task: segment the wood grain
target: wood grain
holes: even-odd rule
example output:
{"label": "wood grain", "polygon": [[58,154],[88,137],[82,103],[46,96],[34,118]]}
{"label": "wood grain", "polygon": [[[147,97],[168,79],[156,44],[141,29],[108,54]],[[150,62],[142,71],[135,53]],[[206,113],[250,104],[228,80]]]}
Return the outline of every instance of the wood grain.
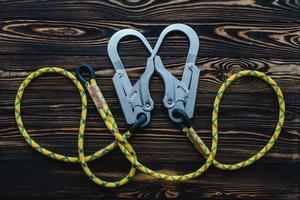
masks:
{"label": "wood grain", "polygon": [[[21,1],[0,1],[0,199],[171,199],[299,199],[300,161],[300,28],[300,4],[299,0],[243,1],[228,0],[212,1],[152,1],[148,0],[108,1],[50,1],[25,0]],[[27,75],[43,66],[58,66],[73,72],[80,63],[88,63],[94,66],[98,83],[122,131],[128,128],[126,124],[111,80],[114,70],[107,55],[107,43],[112,34],[123,28],[131,28],[141,31],[153,46],[161,32],[167,25],[178,22],[185,23],[195,28],[200,40],[200,48],[197,64],[201,69],[193,127],[209,147],[211,140],[211,118],[212,104],[217,91],[226,78],[242,69],[252,69],[266,73],[272,77],[282,89],[286,103],[286,118],[282,133],[273,148],[261,160],[247,168],[232,172],[222,171],[212,167],[199,178],[182,183],[170,183],[156,180],[139,172],[130,183],[118,189],[104,189],[92,183],[84,174],[79,164],[67,164],[49,159],[30,148],[18,131],[14,117],[14,100],[18,87]],[[254,154],[264,146],[272,135],[278,115],[278,108],[276,98],[271,88],[260,80],[251,77],[238,80],[227,90],[221,104],[220,123],[220,139],[218,148],[217,159],[226,163],[240,162]],[[22,114],[26,128],[35,140],[53,151],[76,156],[77,136],[80,113],[80,100],[76,89],[68,79],[58,75],[45,75],[32,82],[25,92],[22,108]],[[151,81],[150,89],[155,105],[152,115],[152,121],[146,128],[134,134],[130,141],[136,151],[141,162],[154,169],[170,174],[182,174],[197,169],[205,160],[195,149],[175,124],[171,123],[162,102],[164,88],[161,80],[156,74]],[[175,33],[168,36],[160,51],[165,67],[180,80],[188,46],[183,35]],[[126,38],[119,47],[122,60],[132,81],[136,81],[143,72],[148,54],[139,41],[133,38]],[[89,100],[86,136],[86,151],[90,154],[115,140],[106,129],[91,101]],[[89,164],[99,177],[116,181],[128,172],[130,165],[118,149],[108,155]]]}
{"label": "wood grain", "polygon": [[[198,57],[196,64],[201,70],[201,76],[199,84],[199,92],[208,93],[216,93],[221,84],[231,75],[241,70],[248,69],[257,70],[271,75],[282,89],[284,93],[299,93],[300,89],[300,59],[280,58],[255,58],[209,57]],[[50,66],[55,67],[61,67],[74,73],[76,68],[79,64],[86,63],[92,65],[96,73],[101,88],[106,95],[111,95],[109,91],[114,91],[111,79],[115,71],[108,57],[94,56],[73,56],[51,55],[20,55],[16,56],[12,55],[2,55],[0,58],[0,81],[1,85],[6,84],[5,89],[14,92],[24,78],[32,72],[42,67]],[[146,57],[123,56],[122,60],[129,76],[134,83],[145,70]],[[181,77],[185,61],[185,57],[161,57],[166,68],[180,80]],[[259,84],[252,88],[251,83],[259,80],[251,77],[245,81],[237,81],[239,84],[248,85],[247,92],[272,92],[269,87],[261,87],[265,84]],[[162,89],[157,85],[162,85],[161,79],[155,74],[151,81],[151,92],[158,92]],[[243,87],[236,87],[232,85],[233,90],[229,89],[226,93],[242,93],[246,91]],[[38,83],[44,85],[50,88],[55,89],[61,88],[61,86],[51,82]],[[63,88],[69,89],[74,87],[70,84],[66,84]],[[56,76],[55,79],[66,79],[60,76]],[[290,87],[291,83],[295,87]],[[7,81],[13,79],[8,83]]]}
{"label": "wood grain", "polygon": [[251,21],[267,23],[270,22],[299,22],[300,4],[298,0],[275,0],[263,1],[245,0],[241,1],[237,0],[221,0],[215,1],[205,0],[188,2],[184,0],[172,1],[131,0],[114,1],[86,1],[86,2],[70,0],[66,1],[57,1],[45,0],[41,1],[31,0],[25,0],[21,1],[0,1],[0,19],[14,19],[18,18],[25,19],[89,19],[102,19],[128,22],[137,21],[155,21],[159,23],[164,22],[209,22],[222,21],[239,22],[247,22]]}
{"label": "wood grain", "polygon": [[[146,36],[150,43],[154,46],[160,33],[169,23],[164,23],[160,24],[142,21],[135,23],[107,21],[106,20],[82,21],[60,21],[38,20],[1,20],[0,25],[2,32],[0,35],[1,54],[14,54],[71,55],[88,55],[107,56],[107,44],[110,37],[113,33],[121,29],[128,28],[132,28],[141,31]],[[298,23],[272,23],[271,25],[254,23],[220,23],[216,22],[210,23],[187,23],[193,27],[199,36],[200,42],[200,46],[199,57],[251,57],[300,58],[299,46],[300,28]],[[160,51],[160,55],[165,56],[185,56],[188,48],[188,44],[183,34],[171,34],[166,39]],[[126,43],[120,46],[120,50],[124,56],[148,56],[149,54],[139,41],[134,38],[130,38]]]}
{"label": "wood grain", "polygon": [[[200,58],[197,63],[202,68],[194,122],[194,126],[206,143],[210,144],[210,119],[211,107],[215,93],[222,82],[230,75],[242,69],[256,69],[270,74],[286,92],[285,97],[287,104],[287,117],[283,133],[272,150],[258,164],[267,166],[277,166],[281,163],[293,165],[298,165],[300,159],[299,152],[299,104],[295,103],[299,97],[299,76],[300,70],[292,71],[298,67],[299,60],[295,59],[290,60],[253,58],[247,59],[223,58]],[[270,137],[275,125],[277,112],[276,100],[270,88],[265,84],[255,79],[247,78],[240,81],[232,86],[225,95],[221,110],[221,132],[218,159],[227,163],[232,163],[240,161],[252,155],[262,147]],[[23,112],[24,121],[33,138],[52,150],[69,155],[76,155],[76,135],[80,113],[80,101],[76,90],[68,80],[60,76],[46,75],[31,84],[24,96]],[[78,56],[34,56],[29,59],[26,55],[16,57],[12,56],[1,59],[4,64],[9,60],[11,68],[2,68],[0,81],[2,86],[6,82],[1,102],[3,106],[5,115],[1,115],[0,123],[5,125],[0,135],[1,141],[0,146],[10,149],[10,154],[0,151],[2,160],[8,162],[24,162],[24,156],[28,163],[40,161],[46,163],[50,162],[57,166],[57,162],[44,158],[33,150],[26,144],[16,128],[13,116],[13,103],[17,87],[28,73],[38,68],[33,65],[47,65],[50,60],[54,66],[69,62],[67,69],[73,71],[76,65],[85,61],[94,65],[97,73],[97,80],[122,130],[126,130],[126,125],[113,89],[111,79],[114,72],[111,68],[108,59],[90,56],[86,57]],[[204,161],[181,132],[169,121],[166,113],[162,113],[163,107],[161,102],[163,91],[159,87],[162,83],[159,77],[154,77],[151,86],[151,94],[154,99],[156,108],[153,113],[152,123],[140,133],[135,134],[131,141],[141,160],[146,164],[157,169],[169,169],[171,173],[181,173],[190,171],[198,167],[190,160],[197,160],[198,166]],[[112,136],[107,132],[90,100],[87,130],[87,146],[88,152],[96,151],[113,140]],[[111,167],[116,165],[129,166],[117,150],[102,161],[97,161],[91,165],[96,171],[100,171],[99,175],[110,178],[121,177],[127,168]],[[137,197],[166,197],[171,194],[183,197],[191,195],[188,191],[177,192],[177,186],[171,186],[171,189],[159,186],[158,182],[157,188],[152,191],[146,191],[142,190],[138,192],[120,192],[120,196]],[[144,58],[124,57],[125,61],[132,64],[128,71],[132,78],[136,79],[142,71],[139,66],[144,63]],[[247,194],[246,190],[241,194],[217,192],[213,190],[205,192],[204,197],[220,197],[225,198],[234,197],[246,198],[252,195],[263,198],[263,195]],[[174,74],[180,76],[184,59],[165,58],[165,64]],[[141,186],[148,183],[149,177],[141,175],[135,179]],[[80,176],[79,167],[68,166],[74,170],[68,176]],[[190,181],[194,188],[196,183],[200,185],[204,182]],[[215,170],[207,176],[214,176]],[[291,80],[295,86],[290,88]],[[63,191],[59,196],[66,195]],[[23,157],[19,157],[20,151]],[[257,173],[265,173],[263,170]],[[227,190],[225,184],[223,189]]]}

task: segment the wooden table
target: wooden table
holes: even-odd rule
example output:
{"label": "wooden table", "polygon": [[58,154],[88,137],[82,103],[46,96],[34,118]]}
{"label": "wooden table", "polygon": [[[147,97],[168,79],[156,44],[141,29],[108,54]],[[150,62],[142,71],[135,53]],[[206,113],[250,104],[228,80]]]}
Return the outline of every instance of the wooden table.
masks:
{"label": "wooden table", "polygon": [[[85,3],[74,1],[0,1],[1,34],[0,38],[0,199],[56,199],[166,198],[199,199],[207,198],[224,199],[299,199],[300,161],[299,151],[300,139],[300,100],[300,51],[299,47],[300,19],[300,5],[298,0],[272,1],[196,1],[188,3],[181,1],[165,2],[136,0],[103,2],[90,1]],[[198,133],[208,145],[211,139],[211,115],[213,100],[222,82],[232,74],[244,69],[254,69],[269,74],[283,90],[287,108],[286,119],[282,133],[274,147],[265,157],[249,167],[236,171],[222,171],[212,167],[199,178],[183,183],[169,183],[158,181],[139,172],[130,183],[118,189],[105,189],[94,184],[85,176],[79,164],[68,164],[49,159],[38,153],[27,144],[18,131],[14,118],[14,100],[17,89],[27,75],[44,66],[58,66],[74,72],[75,67],[82,63],[89,63],[95,67],[98,82],[121,129],[126,131],[127,127],[111,79],[114,73],[106,49],[109,38],[120,29],[131,28],[141,31],[153,46],[161,32],[167,25],[178,22],[188,24],[196,30],[200,40],[200,49],[197,64],[201,69],[196,109],[193,124]],[[274,129],[278,113],[277,101],[270,87],[260,80],[253,78],[242,78],[228,89],[221,104],[220,123],[220,141],[217,157],[221,162],[232,163],[241,161],[254,154],[267,143]],[[22,109],[25,126],[36,141],[51,150],[73,156],[77,155],[77,135],[80,112],[80,101],[78,93],[70,81],[60,75],[45,75],[32,83],[25,93]],[[134,135],[130,141],[142,162],[154,169],[173,174],[181,174],[194,170],[205,161],[175,124],[171,123],[162,104],[162,99],[164,91],[162,81],[158,76],[153,76],[150,88],[155,104],[151,124]],[[160,52],[166,67],[180,79],[188,45],[182,34],[175,33],[169,35]],[[120,53],[132,81],[136,81],[143,72],[148,54],[139,41],[133,38],[127,38],[120,46]],[[91,153],[110,143],[114,139],[108,132],[89,99],[86,142],[87,152]],[[116,180],[125,175],[131,166],[120,152],[116,151],[90,164],[92,169],[101,177],[110,180]]]}

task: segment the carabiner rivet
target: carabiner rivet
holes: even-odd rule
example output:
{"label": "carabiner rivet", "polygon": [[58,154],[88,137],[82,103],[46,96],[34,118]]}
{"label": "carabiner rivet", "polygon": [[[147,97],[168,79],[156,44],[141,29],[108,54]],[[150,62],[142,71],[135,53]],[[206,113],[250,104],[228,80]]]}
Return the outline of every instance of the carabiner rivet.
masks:
{"label": "carabiner rivet", "polygon": [[188,68],[191,69],[193,68],[193,65],[189,65]]}
{"label": "carabiner rivet", "polygon": [[169,106],[170,105],[172,104],[172,100],[170,98],[168,101]]}
{"label": "carabiner rivet", "polygon": [[133,101],[129,99],[128,102],[131,106],[133,105]]}
{"label": "carabiner rivet", "polygon": [[144,109],[149,110],[151,107],[150,103],[146,103]]}

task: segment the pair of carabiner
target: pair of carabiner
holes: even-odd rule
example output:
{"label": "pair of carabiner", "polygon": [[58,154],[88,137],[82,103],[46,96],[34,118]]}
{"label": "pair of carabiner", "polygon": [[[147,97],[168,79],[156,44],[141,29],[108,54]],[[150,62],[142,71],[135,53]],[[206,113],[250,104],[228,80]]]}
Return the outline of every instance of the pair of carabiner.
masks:
{"label": "pair of carabiner", "polygon": [[[108,44],[108,54],[116,72],[113,77],[113,81],[127,124],[133,124],[137,122],[141,116],[146,116],[146,121],[140,126],[144,127],[150,122],[151,116],[150,114],[154,107],[154,103],[150,95],[149,86],[150,80],[155,70],[164,81],[165,91],[163,102],[164,106],[168,109],[168,115],[173,122],[180,123],[189,121],[193,116],[200,73],[199,69],[195,64],[199,48],[199,40],[195,31],[189,26],[182,24],[173,24],[163,29],[154,48],[151,47],[151,46],[143,34],[135,30],[129,29],[124,29],[117,32],[112,36]],[[180,81],[166,69],[158,53],[161,45],[167,34],[176,31],[184,33],[188,37],[190,45],[186,60],[182,78]],[[150,54],[148,58],[145,70],[138,81],[132,86],[123,64],[118,53],[118,44],[125,36],[133,36],[140,39]]]}

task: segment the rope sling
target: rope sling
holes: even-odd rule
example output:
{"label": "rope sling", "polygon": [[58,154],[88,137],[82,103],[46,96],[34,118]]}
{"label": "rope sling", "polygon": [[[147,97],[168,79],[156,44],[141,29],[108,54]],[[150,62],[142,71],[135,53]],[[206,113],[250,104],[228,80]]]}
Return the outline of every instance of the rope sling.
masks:
{"label": "rope sling", "polygon": [[[189,138],[195,147],[206,159],[203,165],[193,172],[182,175],[169,175],[161,173],[151,169],[139,162],[137,155],[128,140],[132,135],[133,130],[131,128],[123,134],[120,133],[115,120],[94,78],[84,83],[84,87],[76,77],[71,73],[63,69],[54,67],[44,67],[32,73],[23,81],[18,90],[15,101],[15,118],[20,132],[29,145],[42,154],[53,159],[70,163],[80,163],[86,175],[95,183],[104,187],[111,188],[122,186],[132,179],[135,174],[137,169],[144,173],[161,180],[174,181],[183,181],[195,178],[199,176],[203,173],[212,165],[223,170],[234,170],[251,165],[265,155],[272,147],[280,134],[284,122],[285,114],[285,104],[282,92],[279,87],[273,79],[267,75],[261,72],[252,70],[243,70],[229,77],[222,85],[218,91],[214,101],[212,115],[212,124],[211,128],[212,134],[211,148],[208,148],[192,127],[186,124],[182,129],[183,133]],[[264,81],[271,86],[277,97],[279,108],[278,120],[273,134],[267,144],[256,154],[244,161],[233,164],[226,164],[218,162],[215,158],[218,142],[218,117],[221,100],[224,93],[231,83],[244,76],[249,76],[256,77]],[[27,86],[36,78],[47,73],[53,73],[60,74],[70,79],[78,90],[81,100],[81,113],[80,124],[78,134],[78,157],[73,157],[59,154],[44,148],[31,138],[23,123],[21,113],[21,105],[23,94]],[[105,147],[90,155],[85,155],[84,150],[84,137],[87,114],[87,96],[85,90],[87,90],[107,128],[116,139]],[[131,168],[127,175],[118,181],[112,182],[106,181],[99,178],[90,170],[87,163],[102,157],[113,150],[118,147],[131,164]]]}

